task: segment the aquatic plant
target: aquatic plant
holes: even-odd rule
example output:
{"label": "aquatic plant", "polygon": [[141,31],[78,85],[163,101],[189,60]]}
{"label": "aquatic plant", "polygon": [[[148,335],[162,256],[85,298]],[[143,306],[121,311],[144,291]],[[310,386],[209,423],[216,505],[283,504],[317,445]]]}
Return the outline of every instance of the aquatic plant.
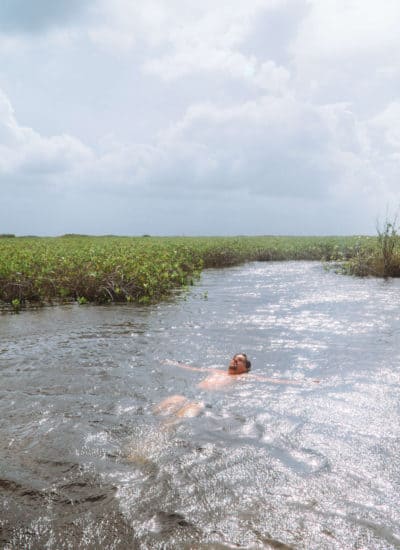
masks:
{"label": "aquatic plant", "polygon": [[251,261],[296,260],[332,260],[341,261],[354,256],[359,240],[353,237],[182,237],[113,237],[93,237],[74,235],[65,235],[57,238],[22,238],[4,239],[0,241],[0,302],[12,305],[13,300],[18,300],[20,305],[69,301],[106,303],[111,302],[134,302],[144,304],[157,301],[169,295],[176,289],[192,284],[204,268],[229,266]]}
{"label": "aquatic plant", "polygon": [[14,312],[19,313],[19,312],[21,308],[21,304],[19,299],[17,298],[16,298],[11,301],[11,304]]}
{"label": "aquatic plant", "polygon": [[397,226],[397,220],[396,217],[392,223],[387,218],[381,230],[378,226],[377,228],[378,236],[378,245],[382,262],[382,271],[384,277],[397,276],[400,274],[399,256],[398,252],[399,244],[399,238]]}
{"label": "aquatic plant", "polygon": [[347,261],[342,264],[342,272],[358,276],[371,276],[387,278],[388,277],[400,277],[400,237],[396,218],[393,220],[386,219],[381,228],[377,223],[377,237],[364,238],[355,247],[353,256]]}

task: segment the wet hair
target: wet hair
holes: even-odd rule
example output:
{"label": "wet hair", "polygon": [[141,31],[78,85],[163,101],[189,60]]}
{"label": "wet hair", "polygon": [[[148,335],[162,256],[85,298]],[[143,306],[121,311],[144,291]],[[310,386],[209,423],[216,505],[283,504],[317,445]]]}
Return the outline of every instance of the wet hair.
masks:
{"label": "wet hair", "polygon": [[249,371],[251,367],[251,363],[248,358],[246,354],[244,353],[237,353],[233,356],[235,357],[239,356],[239,355],[244,357],[246,364],[247,371]]}

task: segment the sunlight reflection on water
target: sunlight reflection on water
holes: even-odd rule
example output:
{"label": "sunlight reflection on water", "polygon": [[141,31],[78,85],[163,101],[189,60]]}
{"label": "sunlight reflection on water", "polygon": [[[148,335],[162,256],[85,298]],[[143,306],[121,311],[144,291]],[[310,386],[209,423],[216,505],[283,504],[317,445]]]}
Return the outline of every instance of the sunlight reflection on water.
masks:
{"label": "sunlight reflection on water", "polygon": [[[399,282],[348,278],[324,271],[318,263],[284,262],[246,265],[223,270],[206,270],[199,284],[176,300],[154,306],[60,307],[0,317],[0,365],[2,376],[0,408],[1,524],[0,541],[4,547],[91,548],[266,548],[283,544],[295,548],[400,548],[399,426],[400,346]],[[198,366],[223,368],[235,351],[247,351],[253,363],[252,374],[276,379],[287,378],[291,385],[246,376],[214,392],[197,386],[207,373],[179,369],[174,360]],[[205,403],[198,416],[178,420],[155,416],[154,408],[163,398],[177,394]]]}

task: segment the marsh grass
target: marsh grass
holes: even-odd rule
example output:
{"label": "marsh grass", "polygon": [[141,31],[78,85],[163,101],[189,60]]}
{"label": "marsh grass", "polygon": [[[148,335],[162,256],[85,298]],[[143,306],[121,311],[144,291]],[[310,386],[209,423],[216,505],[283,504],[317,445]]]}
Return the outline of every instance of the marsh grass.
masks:
{"label": "marsh grass", "polygon": [[377,223],[377,237],[373,238],[364,238],[354,250],[354,255],[346,262],[342,263],[342,269],[344,273],[363,277],[367,276],[384,277],[382,278],[395,277],[400,277],[400,238],[396,217],[393,221],[386,219],[381,228]]}
{"label": "marsh grass", "polygon": [[378,234],[378,246],[380,253],[382,264],[381,270],[383,277],[390,277],[399,276],[400,272],[399,236],[397,226],[397,218],[392,222],[386,220],[384,224],[383,229],[377,228]]}
{"label": "marsh grass", "polygon": [[317,260],[343,262],[354,258],[361,243],[368,238],[344,237],[192,237],[91,237],[75,235],[66,235],[58,238],[5,238],[0,241],[0,302],[10,305],[15,311],[28,304],[43,304],[75,301],[82,305],[91,302],[100,303],[121,302],[149,303],[158,301],[168,296],[176,289],[192,284],[204,268],[232,266],[248,261],[300,260]]}

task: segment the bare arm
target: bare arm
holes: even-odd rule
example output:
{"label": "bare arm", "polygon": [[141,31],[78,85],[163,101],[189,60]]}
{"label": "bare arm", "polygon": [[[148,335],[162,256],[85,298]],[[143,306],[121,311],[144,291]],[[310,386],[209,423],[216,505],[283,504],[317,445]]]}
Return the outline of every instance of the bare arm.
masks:
{"label": "bare arm", "polygon": [[194,371],[198,371],[203,372],[207,370],[205,367],[197,367],[176,362],[176,366],[177,366],[180,368],[189,370]]}

